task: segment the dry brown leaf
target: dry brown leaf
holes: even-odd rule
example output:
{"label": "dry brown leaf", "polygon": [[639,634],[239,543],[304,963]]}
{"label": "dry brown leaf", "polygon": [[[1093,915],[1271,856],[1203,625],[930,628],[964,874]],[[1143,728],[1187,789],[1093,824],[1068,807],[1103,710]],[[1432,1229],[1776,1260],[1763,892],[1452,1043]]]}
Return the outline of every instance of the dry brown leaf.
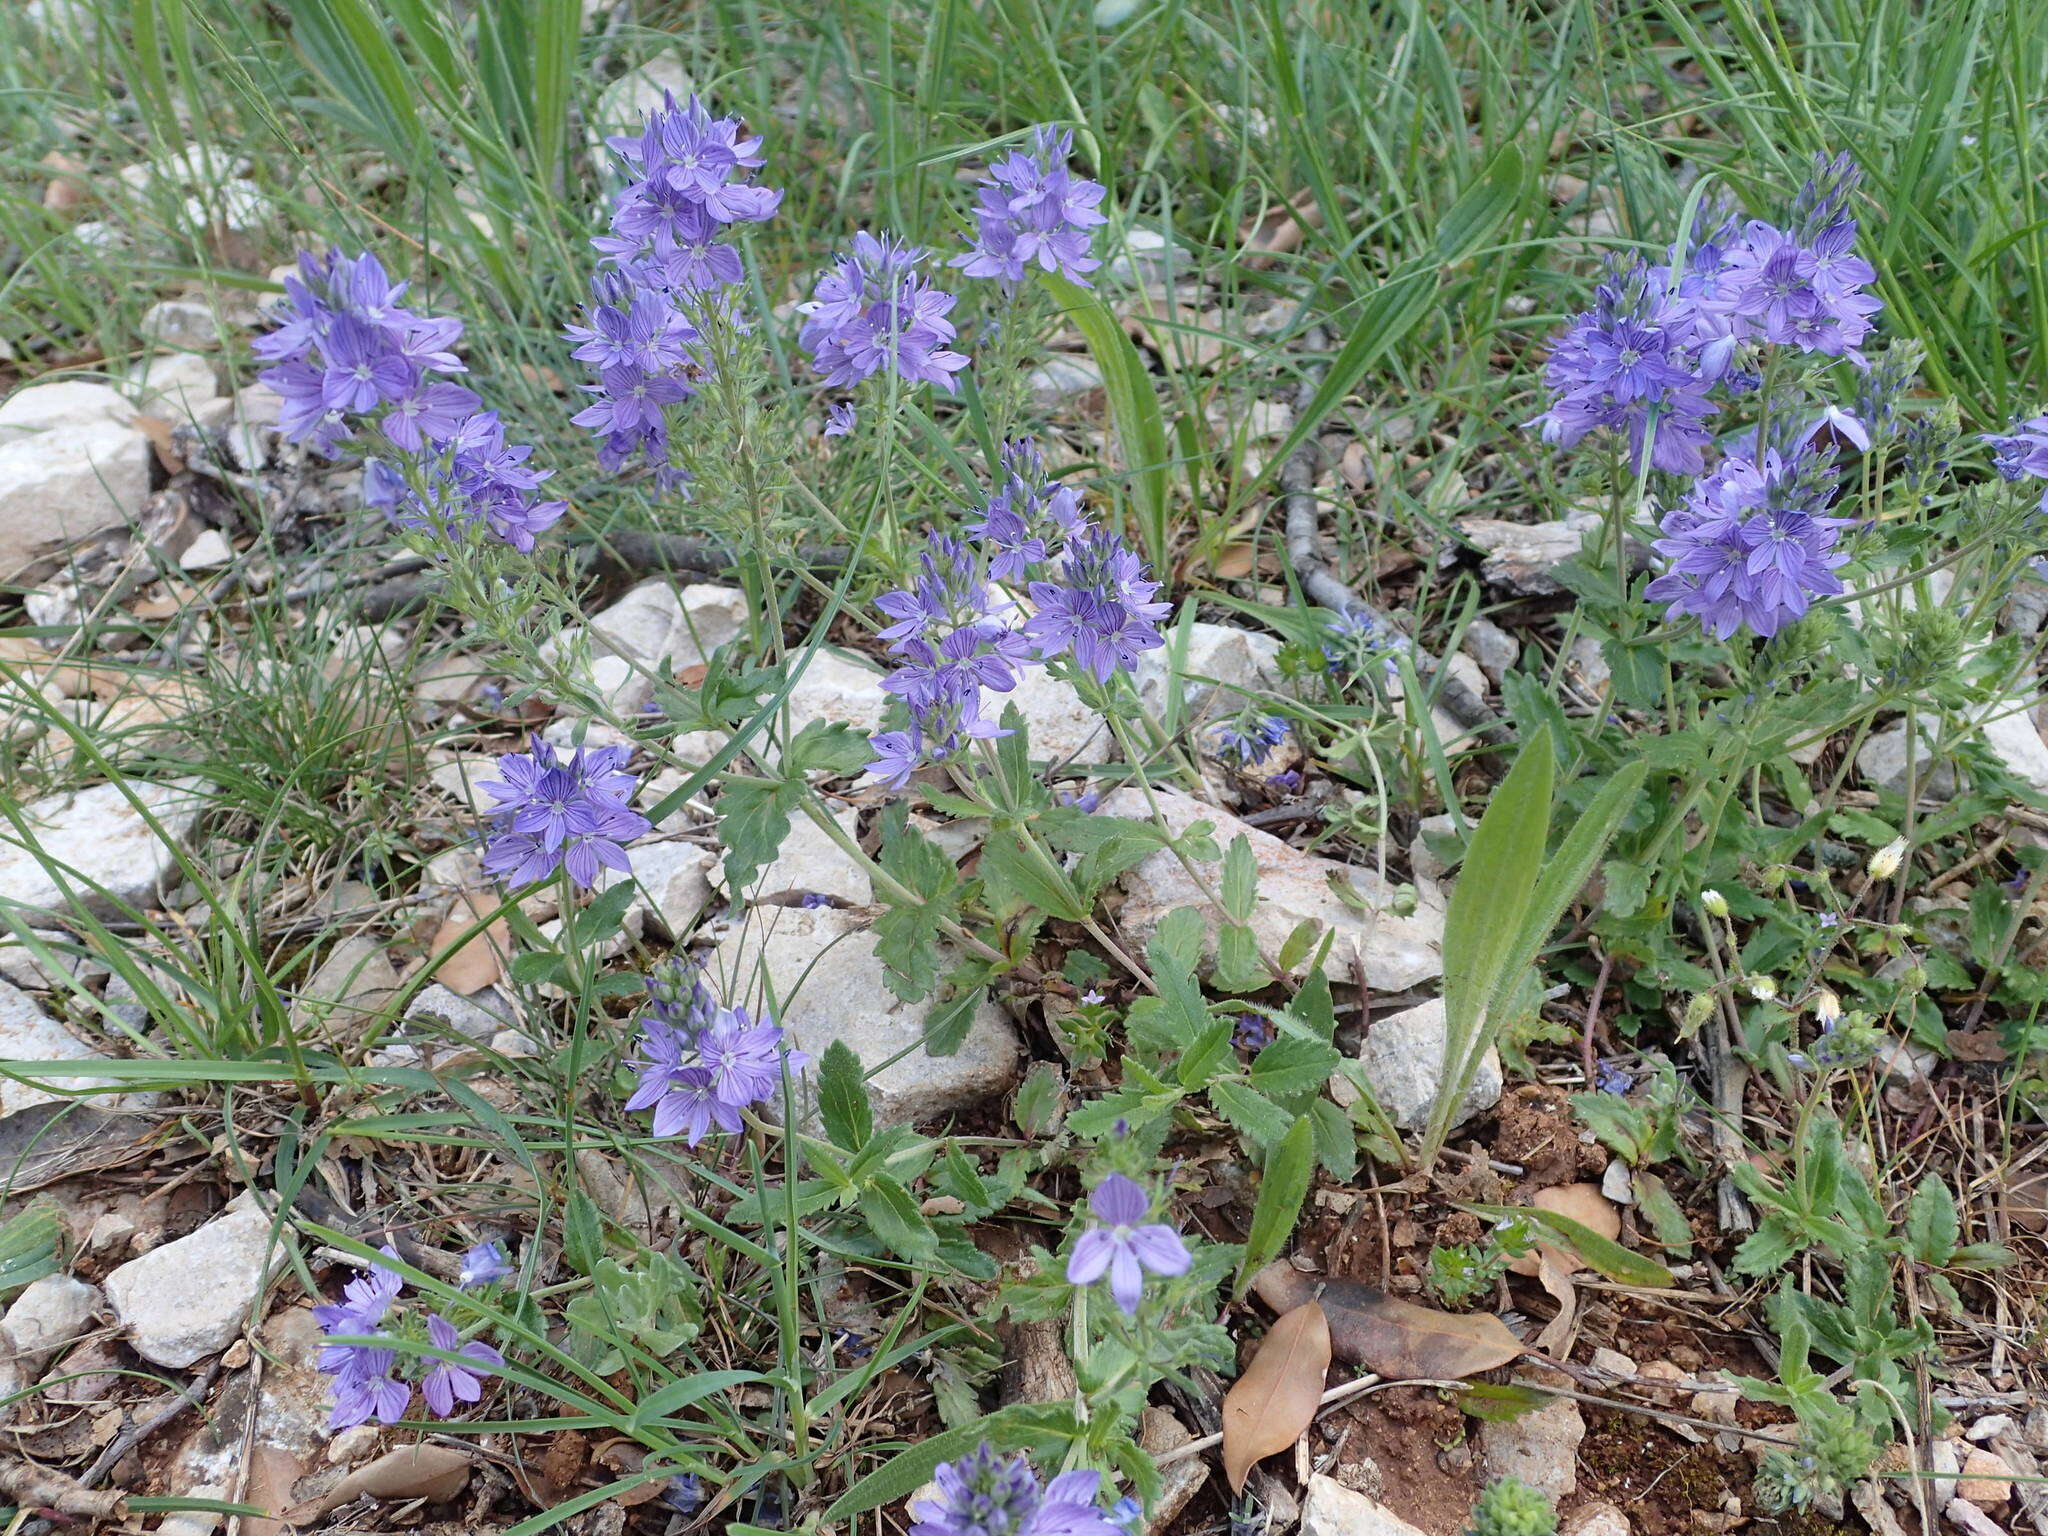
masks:
{"label": "dry brown leaf", "polygon": [[1286,1311],[1315,1296],[1327,1315],[1334,1357],[1392,1379],[1462,1379],[1507,1363],[1524,1353],[1524,1347],[1492,1314],[1449,1314],[1399,1300],[1360,1283],[1341,1279],[1323,1280],[1299,1273],[1283,1260],[1269,1265],[1254,1278],[1254,1289],[1276,1311]]}
{"label": "dry brown leaf", "polygon": [[[511,937],[508,921],[501,916],[447,959],[436,973],[436,979],[458,995],[468,996],[496,982],[503,972],[503,957],[511,952]],[[428,953],[436,954],[459,938],[498,904],[488,892],[466,891],[459,894],[431,940]]]}
{"label": "dry brown leaf", "polygon": [[[643,1468],[647,1452],[644,1447],[622,1437],[603,1442],[593,1453],[592,1462],[622,1478],[640,1472]],[[649,1479],[624,1492],[613,1495],[612,1502],[624,1507],[633,1507],[661,1497],[665,1484],[659,1479]]]}
{"label": "dry brown leaf", "polygon": [[1222,580],[1241,579],[1250,575],[1255,567],[1257,551],[1251,543],[1236,543],[1226,547],[1217,556],[1212,568],[1215,577]]}
{"label": "dry brown leaf", "polygon": [[1330,1326],[1321,1304],[1310,1299],[1281,1315],[1263,1341],[1246,1371],[1225,1395],[1222,1406],[1222,1447],[1224,1467],[1233,1492],[1242,1492],[1249,1471],[1258,1460],[1292,1446],[1311,1423],[1321,1399],[1332,1352]]}
{"label": "dry brown leaf", "polygon": [[287,1511],[284,1518],[288,1525],[303,1526],[362,1495],[387,1500],[422,1499],[439,1504],[455,1497],[466,1487],[472,1466],[470,1455],[460,1449],[434,1445],[413,1445],[388,1452],[346,1476],[324,1495]]}
{"label": "dry brown leaf", "polygon": [[[1619,1208],[1603,1194],[1597,1185],[1584,1182],[1550,1187],[1537,1191],[1530,1201],[1532,1206],[1567,1218],[1608,1239],[1618,1239],[1621,1229]],[[1554,1244],[1539,1243],[1535,1249],[1521,1256],[1510,1265],[1511,1272],[1526,1276],[1539,1276],[1544,1260],[1552,1256],[1567,1275],[1588,1267],[1578,1256]]]}
{"label": "dry brown leaf", "polygon": [[1558,1311],[1538,1336],[1535,1347],[1544,1354],[1560,1358],[1569,1353],[1569,1345],[1576,1313],[1576,1289],[1571,1278],[1577,1263],[1574,1257],[1545,1244],[1539,1251],[1538,1279],[1543,1288],[1558,1302]]}
{"label": "dry brown leaf", "polygon": [[1966,1031],[1948,1030],[1946,1038],[1949,1055],[1958,1060],[1982,1063],[2002,1063],[2008,1059],[2007,1048],[1995,1033],[1985,1030]]}

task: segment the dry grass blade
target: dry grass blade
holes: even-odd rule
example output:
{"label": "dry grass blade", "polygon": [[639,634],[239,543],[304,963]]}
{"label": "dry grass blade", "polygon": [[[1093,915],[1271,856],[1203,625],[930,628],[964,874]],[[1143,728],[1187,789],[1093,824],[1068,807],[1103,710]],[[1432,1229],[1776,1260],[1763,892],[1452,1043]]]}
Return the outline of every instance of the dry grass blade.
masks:
{"label": "dry grass blade", "polygon": [[1351,1280],[1315,1280],[1281,1260],[1260,1271],[1253,1284],[1260,1297],[1277,1310],[1290,1309],[1312,1298],[1319,1299],[1327,1316],[1334,1357],[1389,1378],[1462,1379],[1505,1364],[1523,1354],[1524,1347],[1497,1318],[1487,1314],[1454,1315],[1405,1302]]}
{"label": "dry grass blade", "polygon": [[1310,1299],[1281,1316],[1262,1342],[1248,1369],[1226,1394],[1222,1407],[1223,1462],[1232,1492],[1241,1492],[1251,1467],[1262,1458],[1290,1447],[1311,1423],[1323,1395],[1324,1381],[1332,1355],[1331,1331],[1323,1307]]}

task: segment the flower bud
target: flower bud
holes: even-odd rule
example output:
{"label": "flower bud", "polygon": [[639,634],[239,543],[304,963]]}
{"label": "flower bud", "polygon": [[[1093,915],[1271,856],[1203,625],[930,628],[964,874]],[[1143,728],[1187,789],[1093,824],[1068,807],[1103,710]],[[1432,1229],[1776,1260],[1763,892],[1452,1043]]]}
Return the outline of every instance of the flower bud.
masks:
{"label": "flower bud", "polygon": [[1778,986],[1774,979],[1767,975],[1751,975],[1745,979],[1745,985],[1752,998],[1761,1001],[1771,1001],[1778,996]]}
{"label": "flower bud", "polygon": [[1830,989],[1820,988],[1815,995],[1814,1010],[1815,1017],[1825,1028],[1833,1025],[1842,1016],[1842,1004],[1838,995]]}
{"label": "flower bud", "polygon": [[1889,880],[1899,871],[1908,848],[1907,839],[1897,838],[1872,854],[1867,865],[1867,873],[1872,880]]}
{"label": "flower bud", "polygon": [[1689,1000],[1683,1016],[1681,1034],[1688,1037],[1697,1032],[1712,1014],[1715,1006],[1713,994],[1707,992],[1695,993]]}
{"label": "flower bud", "polygon": [[1914,965],[1905,970],[1899,978],[1902,989],[1909,993],[1917,993],[1925,989],[1928,980],[1927,973],[1922,966]]}
{"label": "flower bud", "polygon": [[1724,919],[1729,916],[1729,906],[1724,896],[1718,890],[1706,889],[1701,891],[1699,897],[1700,904],[1712,917]]}

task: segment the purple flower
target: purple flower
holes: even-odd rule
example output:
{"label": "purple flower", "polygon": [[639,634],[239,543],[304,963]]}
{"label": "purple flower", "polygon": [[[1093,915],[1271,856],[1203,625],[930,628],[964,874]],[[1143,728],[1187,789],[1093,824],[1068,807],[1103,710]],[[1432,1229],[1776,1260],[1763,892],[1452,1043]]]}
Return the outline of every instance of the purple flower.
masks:
{"label": "purple flower", "polygon": [[1090,1228],[1076,1242],[1065,1273],[1070,1285],[1089,1286],[1108,1273],[1113,1300],[1128,1315],[1136,1315],[1142,1292],[1144,1271],[1167,1277],[1186,1274],[1193,1260],[1179,1233],[1164,1223],[1142,1224],[1151,1204],[1139,1184],[1122,1174],[1110,1174],[1090,1195],[1090,1212],[1101,1225]]}
{"label": "purple flower", "polygon": [[978,521],[967,526],[966,533],[984,541],[990,555],[989,575],[1000,582],[1024,579],[1049,558],[1049,552],[1062,541],[1092,528],[1075,490],[1048,478],[1041,455],[1034,442],[1027,438],[1007,443],[1001,451],[1001,479]]}
{"label": "purple flower", "polygon": [[1864,423],[1855,416],[1829,404],[1800,436],[1798,443],[1801,448],[1816,445],[1828,449],[1849,445],[1860,452],[1867,452],[1872,444],[1870,434]]}
{"label": "purple flower", "polygon": [[939,1495],[912,1506],[909,1536],[1120,1536],[1120,1531],[1097,1507],[1101,1475],[1091,1469],[1064,1473],[1043,1488],[1025,1456],[999,1457],[986,1442],[969,1455],[935,1468],[933,1480]]}
{"label": "purple flower", "polygon": [[1233,1046],[1240,1050],[1257,1051],[1274,1041],[1277,1032],[1272,1020],[1263,1014],[1247,1012],[1239,1015],[1233,1031]]}
{"label": "purple flower", "polygon": [[[2048,480],[2048,413],[2022,421],[2016,419],[2007,434],[1985,434],[1982,439],[1992,447],[1994,469],[2008,483],[2029,479]],[[2044,488],[2040,505],[2043,512],[2048,512],[2048,488]]]}
{"label": "purple flower", "polygon": [[967,366],[968,358],[948,348],[956,330],[946,317],[957,300],[924,279],[917,270],[927,253],[887,235],[878,238],[864,230],[855,235],[852,250],[821,277],[812,300],[797,307],[807,318],[799,339],[830,387],[847,387],[883,371],[952,391],[952,374]]}
{"label": "purple flower", "polygon": [[1803,615],[1815,597],[1837,595],[1845,589],[1834,573],[1849,557],[1837,549],[1840,529],[1850,521],[1821,515],[1835,485],[1833,465],[1820,456],[1802,450],[1787,458],[1771,450],[1760,464],[1731,455],[1714,473],[1698,481],[1686,502],[1666,516],[1654,547],[1670,566],[1645,589],[1648,600],[1669,603],[1669,617],[1695,616],[1707,631],[1724,640],[1745,626],[1764,638]]}
{"label": "purple flower", "polygon": [[1275,715],[1223,723],[1214,729],[1217,755],[1235,760],[1240,767],[1250,767],[1264,762],[1276,746],[1286,739],[1288,723],[1283,717]]}
{"label": "purple flower", "polygon": [[970,276],[992,278],[1013,290],[1033,267],[1056,273],[1081,286],[1091,286],[1084,274],[1101,266],[1089,253],[1093,228],[1108,222],[1097,208],[1106,191],[1098,182],[1074,176],[1067,163],[1072,147],[1072,133],[1045,124],[1034,130],[1030,150],[1017,150],[992,165],[979,185],[976,235],[969,250],[949,262]]}
{"label": "purple flower", "polygon": [[675,229],[678,209],[693,209],[717,224],[766,220],[780,204],[782,192],[750,183],[749,176],[764,163],[760,138],[745,138],[738,117],[713,119],[694,94],[680,107],[671,94],[665,94],[663,107],[649,113],[639,134],[613,137],[606,141],[635,179],[617,195],[612,223],[616,232],[646,238],[665,228],[680,239],[694,232]]}
{"label": "purple flower", "polygon": [[827,413],[823,436],[830,438],[848,436],[855,430],[857,423],[857,410],[851,402],[841,401],[832,405]]}
{"label": "purple flower", "polygon": [[339,1431],[374,1417],[384,1424],[394,1424],[404,1417],[411,1395],[411,1386],[394,1378],[395,1352],[387,1348],[360,1348],[353,1350],[350,1365],[336,1374],[329,1431]]}
{"label": "purple flower", "polygon": [[1626,1095],[1635,1086],[1632,1074],[1617,1063],[1603,1057],[1596,1061],[1594,1087],[1596,1091],[1618,1095]]}
{"label": "purple flower", "polygon": [[785,1032],[769,1018],[756,1023],[746,1009],[717,1007],[701,1012],[693,1007],[681,1018],[657,1001],[640,1018],[639,1055],[628,1063],[640,1078],[625,1107],[630,1112],[653,1109],[652,1133],[660,1139],[682,1134],[692,1147],[713,1129],[732,1134],[743,1128],[742,1109],[773,1097],[780,1088],[783,1070],[800,1071],[811,1058],[788,1044]]}
{"label": "purple flower", "polygon": [[864,771],[876,775],[886,788],[897,789],[904,787],[923,759],[924,743],[914,725],[911,730],[876,733],[870,737],[870,744],[877,756],[865,765]]}
{"label": "purple flower", "polygon": [[1148,577],[1143,562],[1110,530],[1092,530],[1069,541],[1058,580],[1029,582],[1029,591],[1038,611],[1027,621],[1023,632],[1037,645],[1041,658],[1070,654],[1080,670],[1104,684],[1116,670],[1131,670],[1143,652],[1164,644],[1155,622],[1169,614],[1172,605],[1152,600],[1161,583]]}
{"label": "purple flower", "polygon": [[476,1289],[509,1278],[514,1272],[501,1244],[494,1240],[473,1246],[465,1253],[457,1283],[459,1288],[465,1290]]}
{"label": "purple flower", "polygon": [[580,749],[564,764],[551,745],[535,735],[529,753],[500,757],[501,779],[485,781],[480,786],[499,803],[491,818],[492,834],[483,854],[484,869],[519,886],[565,869],[574,884],[585,889],[595,883],[600,867],[631,873],[623,845],[645,834],[652,825],[627,805],[638,781],[623,766],[631,751],[623,747]]}
{"label": "purple flower", "polygon": [[429,1314],[426,1324],[429,1340],[437,1349],[458,1355],[470,1364],[438,1359],[420,1382],[420,1393],[435,1417],[447,1418],[454,1412],[456,1400],[472,1404],[481,1398],[481,1376],[494,1373],[504,1365],[503,1356],[494,1348],[480,1341],[462,1344],[458,1330],[443,1315]]}
{"label": "purple flower", "polygon": [[1704,398],[1711,381],[1703,371],[1703,359],[1713,343],[1698,323],[1698,302],[1674,295],[1640,259],[1611,271],[1596,288],[1594,307],[1577,315],[1553,345],[1544,373],[1554,398],[1549,409],[1529,425],[1540,424],[1544,440],[1570,449],[1596,428],[1626,433],[1638,465],[1647,449],[1652,466],[1678,473],[1699,473],[1705,465],[1700,451],[1708,436],[1700,421],[1718,408]]}

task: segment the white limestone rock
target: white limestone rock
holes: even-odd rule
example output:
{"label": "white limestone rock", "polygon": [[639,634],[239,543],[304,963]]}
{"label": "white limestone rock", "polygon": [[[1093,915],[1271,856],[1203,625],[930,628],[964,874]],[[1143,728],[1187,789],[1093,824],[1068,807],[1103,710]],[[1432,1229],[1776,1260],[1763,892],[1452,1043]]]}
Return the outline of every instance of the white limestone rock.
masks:
{"label": "white limestone rock", "polygon": [[[1223,719],[1251,701],[1245,695],[1272,692],[1283,687],[1278,662],[1282,642],[1270,635],[1226,625],[1197,622],[1187,626],[1186,651],[1178,659],[1182,704],[1186,720]],[[1167,645],[1142,653],[1134,675],[1140,698],[1155,715],[1164,711],[1180,628],[1172,626],[1165,630]]]}
{"label": "white limestone rock", "polygon": [[[729,1000],[762,997],[761,974],[772,980],[779,1021],[815,1060],[834,1039],[844,1041],[870,1072],[868,1091],[877,1124],[915,1123],[965,1109],[1007,1090],[1017,1078],[1023,1052],[1015,1030],[995,1004],[983,1002],[958,1050],[947,1056],[931,1056],[920,1044],[931,1002],[903,1003],[889,990],[873,932],[854,914],[831,908],[757,908],[742,929],[723,940],[711,955],[707,971],[715,993]],[[800,1112],[807,1120],[815,1116],[815,1073],[806,1073],[798,1084]]]}
{"label": "white limestone rock", "polygon": [[[75,1035],[59,1021],[45,1013],[33,998],[6,981],[0,981],[0,1059],[45,1063],[52,1065],[110,1060],[106,1053]],[[52,1086],[69,1092],[52,1091],[10,1078],[0,1078],[0,1115],[9,1115],[38,1104],[59,1101],[95,1086],[91,1078],[51,1078]],[[110,1099],[94,1096],[102,1104],[122,1102],[120,1096]]]}
{"label": "white limestone rock", "polygon": [[[1217,808],[1170,790],[1154,791],[1167,827],[1177,837],[1201,819],[1214,823],[1216,844],[1226,851],[1236,836],[1245,835],[1258,867],[1258,898],[1250,926],[1263,951],[1275,958],[1297,924],[1307,919],[1336,934],[1330,966],[1332,975],[1350,976],[1354,954],[1361,960],[1368,987],[1381,992],[1401,992],[1441,974],[1444,909],[1434,891],[1422,890],[1415,912],[1403,917],[1392,912],[1394,890],[1373,871],[1303,852]],[[1223,920],[1171,852],[1161,849],[1122,876],[1126,900],[1118,922],[1140,949],[1169,913],[1187,906],[1201,911],[1208,929],[1208,951],[1211,959]],[[1125,786],[1102,800],[1100,813],[1149,821],[1147,802],[1139,789]],[[1341,899],[1330,883],[1333,876],[1345,881],[1371,911],[1362,912]],[[1220,883],[1220,862],[1204,871],[1212,890]]]}
{"label": "white limestone rock", "polygon": [[133,520],[149,494],[152,453],[148,438],[134,424],[137,410],[109,385],[65,380],[19,390],[0,406],[0,578],[20,569],[47,545],[82,538]]}
{"label": "white limestone rock", "polygon": [[[1444,1076],[1446,1024],[1442,1001],[1433,1000],[1372,1021],[1359,1057],[1380,1106],[1401,1130],[1415,1130],[1427,1124]],[[1498,1053],[1489,1046],[1452,1120],[1454,1127],[1498,1103],[1505,1084]]]}
{"label": "white limestone rock", "polygon": [[62,1273],[46,1275],[25,1287],[8,1308],[0,1328],[22,1356],[23,1369],[31,1376],[39,1376],[55,1356],[92,1329],[95,1315],[105,1299],[98,1287]]}
{"label": "white limestone rock", "polygon": [[1373,1498],[1344,1486],[1331,1477],[1315,1473],[1310,1478],[1300,1517],[1300,1536],[1424,1536],[1419,1529]]}
{"label": "white limestone rock", "polygon": [[182,1369],[226,1347],[237,1336],[281,1255],[272,1243],[273,1219],[245,1192],[221,1214],[187,1236],[165,1244],[115,1269],[106,1277],[105,1290],[119,1324],[128,1330],[134,1349],[147,1360],[170,1369]]}
{"label": "white limestone rock", "polygon": [[1560,1397],[1510,1420],[1482,1422],[1481,1439],[1487,1471],[1494,1477],[1513,1476],[1554,1500],[1570,1495],[1577,1489],[1576,1452],[1587,1431],[1578,1403]]}
{"label": "white limestone rock", "polygon": [[1552,573],[1557,565],[1579,554],[1587,531],[1602,522],[1599,513],[1582,508],[1555,522],[1526,524],[1476,517],[1459,518],[1454,525],[1459,534],[1485,552],[1480,573],[1489,584],[1521,597],[1556,596],[1566,590]]}
{"label": "white limestone rock", "polygon": [[[177,868],[174,854],[130,803],[119,784],[107,783],[44,797],[25,807],[22,813],[36,848],[23,847],[12,825],[0,830],[0,898],[31,908],[62,910],[70,901],[36,855],[63,866],[66,882],[84,907],[105,916],[117,915],[119,905],[141,908],[153,904],[166,877]],[[158,783],[131,781],[126,785],[175,843],[187,842],[204,806],[198,779],[185,779]]]}

